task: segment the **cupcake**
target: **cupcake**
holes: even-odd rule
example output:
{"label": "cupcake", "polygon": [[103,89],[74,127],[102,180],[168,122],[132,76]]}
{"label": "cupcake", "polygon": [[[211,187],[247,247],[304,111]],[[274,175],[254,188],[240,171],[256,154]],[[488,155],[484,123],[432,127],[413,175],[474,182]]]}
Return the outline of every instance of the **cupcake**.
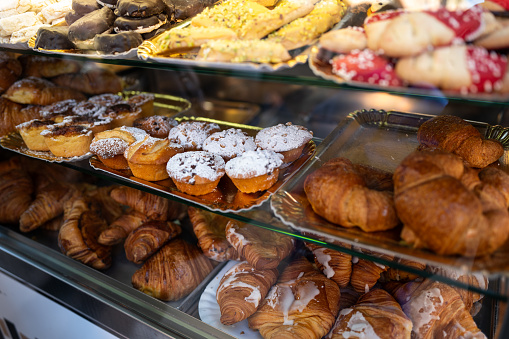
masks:
{"label": "cupcake", "polygon": [[91,130],[83,126],[76,125],[56,124],[49,126],[49,128],[41,132],[49,149],[55,156],[62,157],[73,157],[82,156],[88,153],[91,142],[93,138],[93,134]]}
{"label": "cupcake", "polygon": [[183,122],[171,129],[168,138],[171,142],[177,143],[183,146],[186,151],[197,151],[202,150],[202,145],[206,138],[212,134],[221,130],[217,124],[213,123],[204,122],[198,121],[190,121],[186,122]]}
{"label": "cupcake", "polygon": [[167,179],[169,176],[166,170],[166,165],[169,159],[177,154],[183,152],[183,147],[177,144],[173,144],[167,139],[160,139],[151,137],[148,135],[142,140],[140,140],[132,144],[125,150],[124,155],[132,172],[135,177],[149,181],[157,181]]}
{"label": "cupcake", "polygon": [[285,124],[280,124],[260,130],[257,134],[255,140],[257,146],[265,150],[270,150],[282,154],[284,157],[283,162],[288,163],[292,162],[299,158],[305,146],[311,139],[313,135],[311,131],[308,131],[304,126],[294,125],[289,122]]}
{"label": "cupcake", "polygon": [[204,151],[192,151],[178,154],[169,160],[166,168],[169,175],[176,186],[181,192],[196,196],[207,194],[212,192],[217,186],[221,178],[225,173],[225,161],[218,155]]}
{"label": "cupcake", "polygon": [[23,123],[17,126],[16,127],[26,145],[30,150],[37,151],[49,151],[49,148],[46,144],[45,138],[40,134],[50,126],[55,123],[51,120],[41,120],[35,119],[30,121]]}
{"label": "cupcake", "polygon": [[231,159],[236,157],[247,151],[253,151],[257,148],[255,143],[253,137],[249,136],[240,129],[231,128],[229,129],[214,133],[205,140],[202,147],[203,150],[220,155],[226,162]]}
{"label": "cupcake", "polygon": [[279,175],[279,168],[283,163],[283,155],[272,151],[259,149],[255,151],[248,151],[233,159],[227,162],[225,169],[227,175],[241,192],[248,193],[252,193],[265,190],[271,187],[277,182]]}

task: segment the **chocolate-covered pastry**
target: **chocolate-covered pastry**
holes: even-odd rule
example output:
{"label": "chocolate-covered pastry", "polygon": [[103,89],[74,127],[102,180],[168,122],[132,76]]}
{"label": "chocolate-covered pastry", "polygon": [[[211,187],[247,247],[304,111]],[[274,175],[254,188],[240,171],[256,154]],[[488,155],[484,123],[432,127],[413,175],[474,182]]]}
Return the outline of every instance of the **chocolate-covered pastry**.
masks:
{"label": "chocolate-covered pastry", "polygon": [[118,0],[96,0],[97,3],[102,6],[107,7],[111,9],[114,9],[116,7]]}
{"label": "chocolate-covered pastry", "polygon": [[167,15],[163,13],[145,18],[117,17],[114,23],[114,31],[117,32],[133,31],[137,32],[141,34],[150,32],[160,27],[167,22]]}
{"label": "chocolate-covered pastry", "polygon": [[114,13],[118,16],[138,18],[144,17],[148,17],[159,14],[166,10],[167,8],[166,4],[161,0],[118,0],[116,8]]}
{"label": "chocolate-covered pastry", "polygon": [[175,20],[183,20],[194,16],[202,11],[206,7],[214,3],[214,0],[164,0],[173,15]]}
{"label": "chocolate-covered pastry", "polygon": [[68,26],[72,25],[72,24],[85,15],[86,14],[80,14],[74,11],[69,11],[71,12],[67,12],[64,18]]}
{"label": "chocolate-covered pastry", "polygon": [[83,15],[99,9],[101,8],[101,5],[95,0],[72,0],[71,8],[74,11],[78,14],[82,14]]}
{"label": "chocolate-covered pastry", "polygon": [[94,41],[94,47],[96,50],[107,54],[120,53],[128,51],[139,46],[143,41],[141,34],[133,31],[127,32],[121,32],[117,34],[100,34],[95,36]]}
{"label": "chocolate-covered pastry", "polygon": [[93,38],[98,34],[111,32],[113,24],[115,20],[115,16],[112,10],[107,7],[104,7],[100,9],[87,14],[72,24],[69,28],[69,39],[73,42],[80,48],[93,48]]}
{"label": "chocolate-covered pastry", "polygon": [[38,48],[50,50],[71,50],[77,47],[70,41],[68,37],[68,33],[69,27],[61,26],[56,27],[43,27],[38,30],[36,39],[35,44],[35,48]]}

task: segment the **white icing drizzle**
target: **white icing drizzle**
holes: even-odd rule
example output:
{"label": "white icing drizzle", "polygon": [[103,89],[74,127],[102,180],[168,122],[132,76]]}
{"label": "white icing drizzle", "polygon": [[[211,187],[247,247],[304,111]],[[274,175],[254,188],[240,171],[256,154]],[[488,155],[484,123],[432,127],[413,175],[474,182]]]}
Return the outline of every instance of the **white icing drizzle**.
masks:
{"label": "white icing drizzle", "polygon": [[239,129],[232,128],[214,133],[207,137],[203,143],[202,147],[204,151],[208,151],[219,155],[225,158],[233,158],[247,151],[254,151],[256,147],[254,139],[241,130]]}
{"label": "white icing drizzle", "polygon": [[191,184],[195,184],[195,175],[211,181],[214,181],[220,178],[224,175],[224,170],[225,164],[223,159],[219,156],[209,152],[203,151],[196,151],[177,154],[170,159],[167,164],[167,173],[173,178],[177,180],[184,180]]}
{"label": "white icing drizzle", "polygon": [[[370,323],[366,319],[361,312],[355,311],[351,316],[348,322],[347,326],[347,330],[340,333],[344,338],[372,339],[381,338],[375,333],[374,329]],[[347,314],[351,312],[350,310]]]}
{"label": "white icing drizzle", "polygon": [[228,176],[235,178],[246,178],[255,177],[263,175],[270,175],[283,164],[283,155],[271,151],[259,149],[255,151],[248,151],[235,158],[234,158],[227,162],[225,169]]}
{"label": "white icing drizzle", "polygon": [[335,272],[332,268],[329,263],[331,259],[331,256],[325,253],[326,248],[319,248],[315,250],[314,249],[313,253],[320,264],[324,266],[322,270],[324,274],[327,278],[330,278],[334,276]]}
{"label": "white icing drizzle", "polygon": [[[243,262],[236,265],[229,270],[225,275],[226,279],[222,282],[217,291],[216,296],[225,289],[230,288],[237,288],[235,287],[247,288],[251,290],[250,296],[245,297],[246,301],[254,304],[255,307],[258,307],[261,297],[260,286],[254,286],[241,281],[242,280],[241,276],[246,274],[247,272],[240,270],[240,265],[247,262]],[[253,272],[249,273],[257,274]]]}
{"label": "white icing drizzle", "polygon": [[423,291],[412,299],[405,307],[409,306],[409,312],[414,326],[414,331],[417,333],[425,332],[433,320],[438,320],[439,316],[436,314],[436,306],[441,305],[444,301],[439,288],[435,287],[428,290]]}
{"label": "white icing drizzle", "polygon": [[280,124],[260,130],[257,134],[255,140],[256,144],[263,149],[271,150],[277,152],[282,152],[298,148],[311,140],[313,134],[304,127],[297,125],[292,125],[290,122],[285,124]]}
{"label": "white icing drizzle", "polygon": [[244,236],[244,235],[236,231],[237,230],[233,227],[229,227],[226,233],[227,240],[229,241],[234,248],[239,249],[250,243]]}

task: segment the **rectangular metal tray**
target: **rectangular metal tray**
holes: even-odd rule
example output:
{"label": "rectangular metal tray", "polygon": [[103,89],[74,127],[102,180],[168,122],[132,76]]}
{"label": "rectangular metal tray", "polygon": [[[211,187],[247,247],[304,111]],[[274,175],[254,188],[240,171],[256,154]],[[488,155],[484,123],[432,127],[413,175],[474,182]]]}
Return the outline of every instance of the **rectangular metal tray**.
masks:
{"label": "rectangular metal tray", "polygon": [[[402,160],[419,146],[416,135],[419,126],[433,116],[422,114],[372,110],[363,110],[351,113],[317,148],[315,156],[299,173],[281,187],[271,199],[271,207],[274,213],[287,225],[304,235],[331,243],[347,243],[363,250],[367,250],[426,263],[437,266],[447,267],[462,271],[482,272],[489,275],[509,273],[509,246],[503,246],[492,255],[473,259],[456,256],[441,256],[426,250],[413,248],[403,242],[400,237],[401,226],[388,231],[367,233],[358,228],[345,228],[331,223],[315,214],[310,205],[303,190],[303,183],[306,177],[328,160],[337,157],[345,157],[353,162],[372,166],[392,173]],[[509,144],[509,129],[477,122],[469,121],[487,137],[501,141],[506,149]],[[507,161],[509,151],[506,151],[500,161],[503,169],[507,170],[509,161]]]}

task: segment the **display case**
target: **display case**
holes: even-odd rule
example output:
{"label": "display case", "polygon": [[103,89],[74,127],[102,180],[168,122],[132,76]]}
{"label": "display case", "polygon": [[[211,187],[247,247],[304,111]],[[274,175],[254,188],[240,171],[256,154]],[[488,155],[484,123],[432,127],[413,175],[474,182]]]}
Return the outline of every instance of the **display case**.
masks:
{"label": "display case", "polygon": [[[508,337],[507,300],[509,293],[507,282],[509,263],[506,243],[484,256],[446,255],[422,248],[416,248],[401,238],[402,224],[390,230],[366,232],[357,227],[341,227],[317,215],[307,199],[304,184],[306,178],[330,159],[343,157],[357,163],[393,173],[403,160],[419,146],[417,135],[420,125],[436,116],[451,115],[464,119],[486,138],[497,140],[505,149],[497,168],[507,172],[507,149],[509,145],[509,96],[502,94],[476,94],[415,87],[369,85],[357,82],[340,80],[322,65],[312,63],[320,46],[315,44],[293,51],[290,61],[276,64],[210,62],[195,60],[191,57],[161,56],[154,51],[157,41],[148,38],[136,53],[107,57],[95,54],[37,50],[32,39],[27,46],[2,45],[1,50],[19,57],[39,56],[78,63],[80,68],[99,67],[115,73],[122,81],[124,98],[143,92],[155,94],[154,114],[168,116],[179,122],[198,121],[218,124],[222,130],[236,128],[254,137],[261,129],[290,122],[313,131],[313,136],[298,159],[281,170],[276,184],[260,193],[240,193],[230,181],[220,183],[219,189],[210,195],[198,196],[182,193],[169,179],[153,181],[137,178],[132,172],[112,169],[90,154],[81,158],[65,159],[27,150],[20,135],[15,132],[2,137],[0,155],[4,162],[21,157],[32,173],[48,169],[53,175],[95,187],[126,187],[162,198],[184,213],[175,218],[186,242],[196,245],[199,237],[187,212],[188,208],[226,218],[249,228],[272,232],[293,240],[295,252],[313,258],[313,245],[347,255],[353,264],[369,262],[386,271],[391,269],[415,276],[418,281],[437,281],[456,290],[484,296],[470,310],[477,327],[489,338]],[[190,292],[172,301],[158,299],[133,287],[132,277],[143,265],[128,261],[122,242],[111,246],[112,266],[99,270],[65,255],[58,232],[41,229],[23,232],[17,224],[4,223],[0,229],[0,291],[7,295],[7,302],[13,302],[11,285],[20,284],[34,291],[48,303],[56,303],[105,332],[103,336],[170,338],[261,338],[260,333],[249,328],[246,321],[230,326],[221,324],[216,292],[221,279],[237,261],[207,259],[212,267]],[[4,320],[0,319],[0,337],[15,337],[8,307],[0,306]],[[351,6],[337,28],[345,27],[355,17]],[[388,283],[389,279],[365,288],[364,293]],[[23,329],[25,335],[43,337],[35,331]],[[15,327],[29,326],[15,319]],[[46,306],[41,302],[37,306],[43,314]]]}

